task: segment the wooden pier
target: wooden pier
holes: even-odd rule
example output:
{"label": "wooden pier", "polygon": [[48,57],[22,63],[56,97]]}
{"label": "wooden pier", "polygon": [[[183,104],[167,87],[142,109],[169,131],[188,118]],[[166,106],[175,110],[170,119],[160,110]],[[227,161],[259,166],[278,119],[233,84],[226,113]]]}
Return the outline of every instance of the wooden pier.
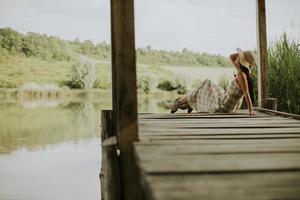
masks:
{"label": "wooden pier", "polygon": [[276,102],[268,97],[268,79],[266,13],[265,0],[256,0],[257,26],[258,104],[259,108],[255,117],[250,117],[246,111],[234,114],[137,114],[136,67],[135,36],[134,25],[134,0],[111,0],[111,22],[113,111],[102,111],[102,170],[100,175],[101,181],[102,200],[194,200],[203,199],[207,200],[222,199],[236,200],[245,199],[258,200],[300,199],[300,116],[282,113],[265,109],[266,108],[276,108]]}
{"label": "wooden pier", "polygon": [[202,113],[188,114],[139,114],[139,122],[138,122],[140,141],[134,143],[135,160],[139,170],[140,189],[142,194],[140,199],[162,200],[229,199],[233,200],[248,199],[262,199],[266,200],[277,199],[300,199],[300,121],[294,118],[290,118],[276,115],[276,112],[269,114],[258,111],[256,117],[250,117],[246,111],[234,114],[208,114]]}

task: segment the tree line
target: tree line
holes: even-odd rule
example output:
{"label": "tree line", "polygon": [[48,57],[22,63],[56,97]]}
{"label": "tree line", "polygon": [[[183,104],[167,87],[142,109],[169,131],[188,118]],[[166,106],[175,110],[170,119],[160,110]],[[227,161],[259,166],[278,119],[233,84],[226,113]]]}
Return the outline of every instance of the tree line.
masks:
{"label": "tree line", "polygon": [[[1,51],[5,51],[11,54],[21,53],[28,57],[33,56],[48,61],[65,61],[76,60],[78,54],[82,54],[91,58],[103,60],[109,60],[111,57],[111,46],[105,42],[98,43],[96,44],[89,40],[81,41],[78,38],[72,41],[68,40],[64,40],[58,37],[42,34],[30,32],[23,34],[16,31],[10,28],[0,28],[0,45]],[[138,48],[136,52],[137,54],[137,62],[145,64],[154,64],[177,65],[210,66],[220,66],[225,67],[230,66],[227,59],[220,55],[213,55],[205,53],[201,53],[190,51],[185,48],[181,51],[175,51],[157,50],[151,49],[151,45],[144,48]]]}

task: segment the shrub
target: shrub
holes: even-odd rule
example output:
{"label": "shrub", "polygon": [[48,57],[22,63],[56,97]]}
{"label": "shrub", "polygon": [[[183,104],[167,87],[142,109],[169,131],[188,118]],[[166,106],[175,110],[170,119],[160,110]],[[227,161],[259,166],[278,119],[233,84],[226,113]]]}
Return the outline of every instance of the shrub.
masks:
{"label": "shrub", "polygon": [[71,82],[70,80],[69,86],[70,88],[87,89],[91,88],[94,86],[96,79],[96,72],[94,63],[85,58],[80,58],[72,67],[71,76],[72,74]]}
{"label": "shrub", "polygon": [[158,86],[156,87],[162,90],[169,91],[171,91],[176,90],[178,94],[185,94],[187,91],[187,81],[184,77],[175,75],[171,75],[173,76],[164,77],[161,81],[160,79]]}
{"label": "shrub", "polygon": [[157,82],[154,75],[150,72],[146,70],[143,70],[137,74],[137,88],[142,89],[145,93],[149,93],[149,92],[154,90],[155,89],[157,84],[155,83]]}

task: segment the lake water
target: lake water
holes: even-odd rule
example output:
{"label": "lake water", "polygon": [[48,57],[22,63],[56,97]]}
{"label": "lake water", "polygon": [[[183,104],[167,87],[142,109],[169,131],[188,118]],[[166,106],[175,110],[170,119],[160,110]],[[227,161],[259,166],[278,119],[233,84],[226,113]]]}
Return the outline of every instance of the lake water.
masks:
{"label": "lake water", "polygon": [[[71,96],[63,97],[55,95],[43,95],[32,93],[28,96],[12,91],[8,94],[4,91],[0,91],[0,200],[95,200],[99,200],[101,196],[99,174],[101,166],[100,121],[100,111],[104,109],[111,109],[111,92],[107,91],[91,91],[87,93],[80,91],[72,91]],[[138,112],[151,112],[155,113],[164,112],[170,112],[163,109],[160,105],[161,101],[173,99],[179,96],[175,93],[158,92],[150,95],[138,94]],[[217,82],[220,78],[214,70],[210,69],[211,74],[200,73],[200,69],[196,69],[187,67],[183,69],[174,67],[173,70],[177,73],[184,75],[188,73],[198,74],[190,77],[195,80],[209,78]],[[222,73],[218,73],[224,76],[231,76],[231,69],[224,68]]]}
{"label": "lake water", "polygon": [[[111,92],[102,92],[96,96],[90,95],[69,98],[65,99],[17,98],[0,98],[0,200],[96,200],[100,199],[100,186],[99,175],[101,164],[100,125],[100,111],[103,109],[111,109]],[[160,94],[159,96],[147,96],[139,97],[139,112],[163,112],[163,109],[158,106],[158,102],[162,99]]]}

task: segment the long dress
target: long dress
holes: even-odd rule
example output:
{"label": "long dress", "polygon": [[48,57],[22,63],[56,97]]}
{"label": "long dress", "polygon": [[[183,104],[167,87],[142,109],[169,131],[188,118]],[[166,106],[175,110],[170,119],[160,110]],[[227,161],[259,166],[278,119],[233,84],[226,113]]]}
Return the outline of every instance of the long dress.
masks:
{"label": "long dress", "polygon": [[210,80],[206,79],[199,87],[193,90],[187,95],[187,99],[189,104],[192,108],[198,112],[208,112],[212,113],[214,112],[229,113],[236,112],[240,107],[242,103],[243,98],[243,93],[240,87],[237,83],[235,79],[231,81],[226,92],[222,88],[215,84]]}

